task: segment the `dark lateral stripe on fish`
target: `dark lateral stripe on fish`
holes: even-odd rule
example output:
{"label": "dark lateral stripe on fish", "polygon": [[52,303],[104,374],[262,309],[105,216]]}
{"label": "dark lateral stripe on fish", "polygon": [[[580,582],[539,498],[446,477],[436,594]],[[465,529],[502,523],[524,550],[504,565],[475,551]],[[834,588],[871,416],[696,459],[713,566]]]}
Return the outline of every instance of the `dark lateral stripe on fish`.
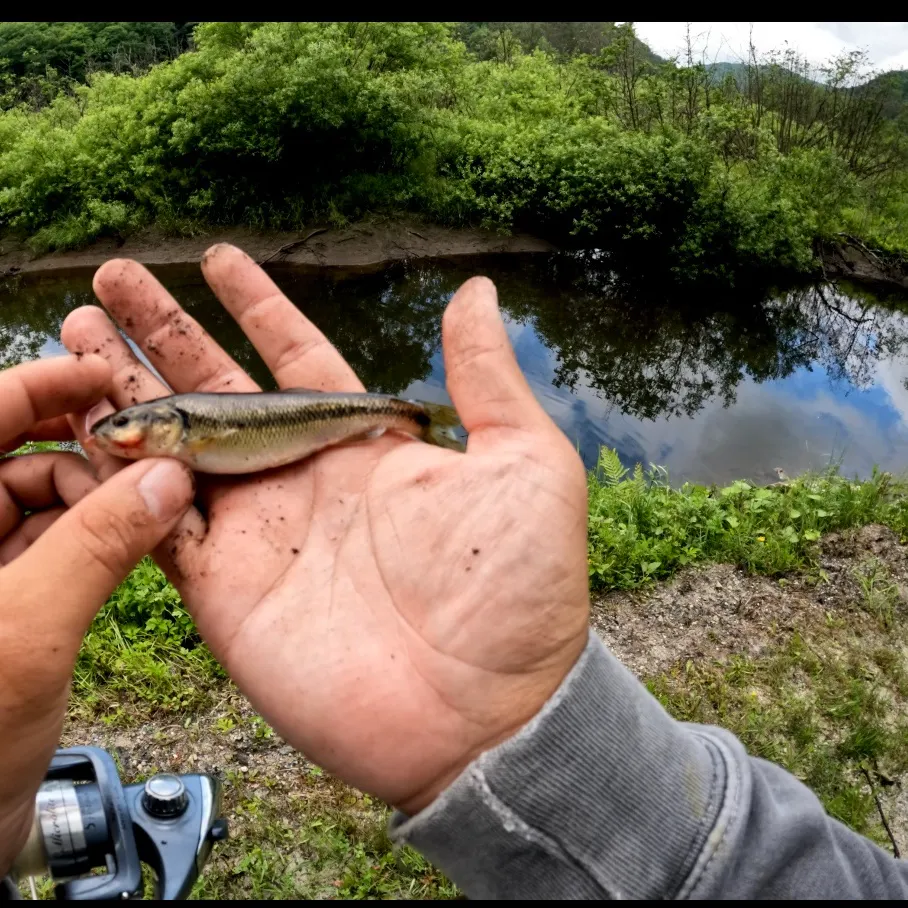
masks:
{"label": "dark lateral stripe on fish", "polygon": [[[425,427],[429,425],[431,421],[429,414],[417,404],[404,401],[389,400],[385,405],[377,403],[366,408],[356,401],[344,402],[334,401],[311,405],[304,410],[294,411],[267,410],[243,412],[243,418],[234,418],[234,425],[240,429],[268,423],[274,420],[296,422],[303,424],[329,419],[341,419],[359,417],[365,412],[379,416],[404,416],[411,419],[419,425]],[[176,399],[175,405],[196,423],[207,421],[213,425],[222,423],[221,414],[201,414],[193,410],[183,408]]]}

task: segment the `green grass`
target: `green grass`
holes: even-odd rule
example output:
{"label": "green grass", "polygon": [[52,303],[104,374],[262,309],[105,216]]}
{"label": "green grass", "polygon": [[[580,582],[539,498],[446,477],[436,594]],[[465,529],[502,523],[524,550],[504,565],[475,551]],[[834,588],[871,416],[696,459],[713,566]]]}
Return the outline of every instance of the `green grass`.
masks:
{"label": "green grass", "polygon": [[[908,632],[900,589],[881,560],[868,557],[852,570],[861,593],[848,612],[827,613],[825,623],[813,627],[805,617],[797,631],[780,636],[759,658],[737,653],[723,660],[691,659],[647,680],[648,687],[675,717],[684,721],[722,726],[736,734],[751,753],[782,765],[812,788],[832,816],[889,847],[865,773],[869,772],[877,789],[908,771]],[[778,575],[805,569],[822,584],[823,572],[817,569],[818,541],[824,533],[876,523],[889,525],[904,542],[908,529],[908,488],[904,482],[879,471],[863,482],[851,481],[832,470],[820,475],[805,475],[781,487],[761,488],[740,480],[722,488],[688,485],[672,489],[662,468],[625,470],[614,451],[603,449],[596,469],[590,475],[589,567],[591,586],[602,589],[629,589],[669,577],[687,564],[703,561],[729,562],[755,574]]]}
{"label": "green grass", "polygon": [[886,846],[890,844],[877,818],[876,807],[863,770],[870,772],[882,784],[908,772],[908,664],[905,657],[908,634],[901,626],[896,634],[889,619],[879,621],[880,635],[854,632],[848,620],[827,620],[826,626],[792,634],[755,660],[738,654],[724,661],[690,661],[649,680],[648,687],[675,717],[684,721],[722,726],[737,735],[752,754],[780,764],[806,783],[820,798],[829,814]]}
{"label": "green grass", "polygon": [[882,626],[888,629],[893,627],[896,611],[900,602],[900,595],[897,585],[890,579],[884,566],[876,559],[869,559],[854,572],[860,585],[863,597],[863,607],[880,622]]}
{"label": "green grass", "polygon": [[623,467],[615,451],[603,447],[596,470],[590,472],[588,553],[591,586],[601,589],[629,589],[653,580],[667,578],[685,565],[705,560],[733,563],[753,573],[776,575],[812,564],[817,541],[823,533],[877,522],[887,524],[903,537],[908,530],[908,485],[876,470],[866,482],[851,481],[832,470],[819,475],[807,474],[779,488],[763,488],[741,480],[721,488],[687,484],[672,489],[663,468],[653,467],[646,473],[639,465],[632,473]]}
{"label": "green grass", "polygon": [[387,810],[367,796],[313,773],[302,781],[303,791],[288,798],[274,780],[251,773],[231,774],[225,781],[225,808],[235,816],[233,837],[217,849],[202,878],[195,884],[193,899],[302,899],[325,898],[359,899],[386,898],[443,899],[459,897],[456,889],[419,854],[408,847],[395,851],[386,834]]}
{"label": "green grass", "polygon": [[79,654],[74,674],[73,691],[73,708],[109,723],[128,724],[155,713],[184,713],[189,710],[200,710],[212,705],[212,689],[227,676],[199,639],[191,618],[183,608],[179,595],[152,560],[145,558],[118,588],[93,622]]}

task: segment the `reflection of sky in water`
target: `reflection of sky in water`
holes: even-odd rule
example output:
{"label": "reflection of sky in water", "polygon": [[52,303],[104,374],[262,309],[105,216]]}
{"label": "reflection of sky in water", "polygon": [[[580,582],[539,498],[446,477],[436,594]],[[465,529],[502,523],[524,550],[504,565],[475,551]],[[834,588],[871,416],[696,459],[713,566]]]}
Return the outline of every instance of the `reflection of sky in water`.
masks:
{"label": "reflection of sky in water", "polygon": [[[743,476],[766,482],[777,480],[773,468],[780,466],[793,475],[838,461],[846,474],[868,475],[875,464],[894,471],[908,470],[908,392],[902,383],[908,369],[899,361],[883,361],[876,370],[876,383],[867,390],[859,390],[843,379],[831,379],[821,364],[799,368],[788,378],[757,383],[746,377],[737,388],[736,402],[727,408],[714,399],[693,415],[644,421],[621,413],[583,385],[572,392],[552,385],[557,359],[555,352],[544,345],[531,326],[510,321],[507,330],[521,366],[541,404],[577,446],[588,465],[593,464],[600,444],[616,448],[626,464],[653,462],[667,466],[674,481],[726,482]],[[437,351],[432,360],[432,376],[425,382],[411,384],[404,396],[447,401],[441,352]]]}

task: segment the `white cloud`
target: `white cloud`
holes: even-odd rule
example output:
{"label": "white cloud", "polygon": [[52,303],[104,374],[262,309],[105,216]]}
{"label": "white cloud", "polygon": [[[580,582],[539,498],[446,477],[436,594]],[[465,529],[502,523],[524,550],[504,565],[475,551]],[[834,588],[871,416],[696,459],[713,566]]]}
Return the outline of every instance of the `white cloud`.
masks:
{"label": "white cloud", "polygon": [[[702,51],[709,62],[735,62],[746,58],[749,39],[752,30],[754,43],[759,53],[788,46],[796,49],[816,64],[822,64],[840,52],[862,49],[868,50],[873,67],[882,70],[908,68],[908,22],[759,22],[755,23],[729,22],[692,22],[689,26],[698,57]],[[680,54],[684,46],[687,22],[634,22],[637,33],[657,54],[668,57]]]}

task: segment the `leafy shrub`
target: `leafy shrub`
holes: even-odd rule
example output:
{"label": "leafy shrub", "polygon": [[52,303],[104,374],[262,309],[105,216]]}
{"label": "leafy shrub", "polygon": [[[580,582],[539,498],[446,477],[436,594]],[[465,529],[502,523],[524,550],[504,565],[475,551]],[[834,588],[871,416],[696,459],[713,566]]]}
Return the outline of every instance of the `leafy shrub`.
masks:
{"label": "leafy shrub", "polygon": [[[14,75],[48,61],[34,99],[0,109],[0,228],[31,237],[35,249],[68,248],[106,234],[121,236],[152,221],[178,233],[217,223],[295,229],[317,217],[338,224],[374,211],[413,211],[448,224],[481,223],[501,230],[526,229],[565,244],[602,247],[680,279],[717,278],[742,284],[753,270],[812,268],[816,244],[854,226],[887,251],[905,250],[903,146],[896,123],[873,121],[873,148],[867,130],[854,137],[845,122],[800,123],[784,137],[778,109],[759,112],[733,79],[716,88],[704,67],[661,64],[642,50],[628,25],[597,30],[595,40],[577,42],[582,32],[542,30],[569,46],[598,48],[589,54],[550,53],[540,31],[529,54],[508,38],[490,59],[478,60],[455,38],[451,23],[204,23],[195,29],[193,50],[144,69],[114,66],[111,41],[158,41],[152,33],[55,23],[58,47],[19,35],[19,23],[0,27],[0,45],[14,48],[6,69]],[[71,61],[86,82],[54,76],[55,54]],[[98,56],[112,72],[87,73],[93,40],[107,49]],[[167,23],[176,45],[187,44],[186,23]],[[868,106],[853,92],[839,98],[856,115]],[[784,99],[785,70],[772,69],[775,94]],[[817,87],[804,96],[819,118]],[[635,53],[641,69],[626,70]],[[27,62],[26,45],[39,55]]]}
{"label": "leafy shrub", "polygon": [[597,469],[590,474],[588,550],[591,585],[602,588],[631,588],[652,580],[666,578],[685,565],[702,560],[733,562],[752,572],[774,575],[810,563],[816,541],[826,532],[876,522],[891,523],[897,531],[903,531],[908,490],[885,473],[875,472],[867,482],[852,482],[832,471],[819,475],[805,475],[792,482],[773,488],[756,487],[742,480],[720,489],[688,484],[672,489],[663,468],[653,467],[646,473],[639,464],[629,475],[613,449],[601,450]]}

